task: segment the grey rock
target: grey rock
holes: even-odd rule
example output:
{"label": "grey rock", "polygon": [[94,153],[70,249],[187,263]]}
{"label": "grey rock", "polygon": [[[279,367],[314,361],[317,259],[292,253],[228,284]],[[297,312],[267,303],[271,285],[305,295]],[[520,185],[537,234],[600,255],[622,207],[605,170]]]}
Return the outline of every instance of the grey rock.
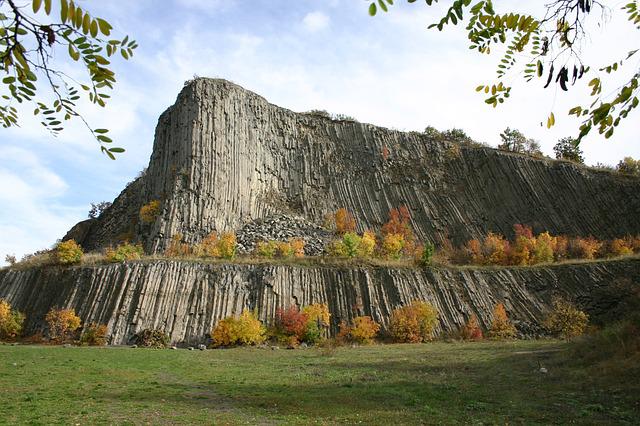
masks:
{"label": "grey rock", "polygon": [[198,347],[199,350],[202,351],[206,350],[208,348],[203,344],[199,344]]}
{"label": "grey rock", "polygon": [[266,324],[273,324],[276,309],[320,303],[326,303],[331,314],[330,335],[336,335],[341,320],[349,321],[358,315],[370,315],[386,329],[391,311],[414,300],[427,300],[438,309],[440,316],[436,331],[437,335],[457,331],[474,312],[484,330],[490,325],[495,304],[502,301],[520,333],[529,336],[545,334],[543,323],[550,310],[553,296],[563,296],[572,299],[595,320],[603,315],[616,316],[616,306],[622,306],[626,293],[621,291],[620,283],[628,282],[635,289],[640,283],[640,259],[631,259],[523,268],[441,268],[419,269],[354,266],[337,267],[313,266],[203,264],[175,261],[160,261],[67,268],[38,268],[22,270],[5,269],[0,271],[0,298],[6,299],[16,309],[26,314],[25,333],[32,334],[45,329],[44,317],[52,307],[73,308],[85,324],[93,323],[106,324],[113,344],[126,344],[130,337],[145,329],[161,329],[168,334],[171,342],[194,346],[202,343],[202,336],[208,335],[220,319],[241,313],[243,309],[257,309],[260,319]]}
{"label": "grey rock", "polygon": [[[241,250],[250,251],[255,240],[264,236],[281,239],[302,233],[309,239],[316,238],[288,221],[266,219],[279,215],[304,218],[304,224],[322,224],[327,214],[344,206],[354,214],[360,231],[368,228],[376,230],[386,221],[391,208],[406,205],[410,209],[412,225],[419,240],[440,243],[448,236],[456,245],[486,235],[490,230],[512,238],[514,223],[531,224],[536,232],[548,231],[554,234],[593,236],[601,239],[640,234],[640,179],[591,169],[565,162],[555,161],[483,147],[457,144],[415,132],[402,132],[353,121],[335,121],[321,116],[296,113],[269,103],[262,97],[225,80],[196,79],[184,88],[173,105],[162,114],[157,125],[153,152],[146,173],[130,184],[100,217],[78,224],[65,238],[75,238],[87,250],[103,248],[127,235],[143,242],[149,253],[163,252],[172,236],[180,233],[188,243],[196,243],[212,231],[238,230],[242,233]],[[161,200],[161,212],[152,224],[142,224],[138,218],[140,207],[152,200]],[[390,151],[387,159],[383,158],[383,149]],[[309,241],[311,250],[316,251],[316,244]]]}
{"label": "grey rock", "polygon": [[134,345],[132,345],[129,347],[134,349],[138,347],[135,343]]}
{"label": "grey rock", "polygon": [[170,349],[172,350],[176,350],[179,349],[175,346],[171,346]]}

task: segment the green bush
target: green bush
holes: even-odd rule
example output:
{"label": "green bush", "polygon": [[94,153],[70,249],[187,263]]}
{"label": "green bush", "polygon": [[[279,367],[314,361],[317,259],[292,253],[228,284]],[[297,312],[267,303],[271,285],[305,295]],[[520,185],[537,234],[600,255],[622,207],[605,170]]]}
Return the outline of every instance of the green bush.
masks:
{"label": "green bush", "polygon": [[128,242],[124,242],[116,247],[115,249],[109,248],[106,251],[106,257],[108,261],[113,262],[121,262],[133,260],[140,260],[144,253],[144,251],[141,245],[135,245]]}

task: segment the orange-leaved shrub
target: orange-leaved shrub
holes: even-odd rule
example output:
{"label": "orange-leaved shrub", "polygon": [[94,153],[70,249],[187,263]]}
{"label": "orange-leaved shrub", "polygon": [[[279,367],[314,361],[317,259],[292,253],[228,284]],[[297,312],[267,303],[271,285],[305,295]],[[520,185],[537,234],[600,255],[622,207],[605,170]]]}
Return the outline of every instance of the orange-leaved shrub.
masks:
{"label": "orange-leaved shrub", "polygon": [[460,330],[460,335],[461,339],[466,340],[482,340],[484,336],[477,317],[475,314],[472,314],[470,318]]}
{"label": "orange-leaved shrub", "polygon": [[144,205],[140,208],[139,215],[140,218],[143,223],[151,223],[155,221],[157,217],[160,212],[160,200],[153,200],[148,203]]}
{"label": "orange-leaved shrub", "polygon": [[83,251],[79,244],[74,240],[68,240],[57,243],[53,252],[53,255],[56,262],[63,265],[74,264],[81,262],[83,255]]}
{"label": "orange-leaved shrub", "polygon": [[83,332],[80,339],[80,343],[83,345],[94,346],[102,346],[106,344],[107,325],[102,324],[90,323]]}
{"label": "orange-leaved shrub", "polygon": [[184,257],[188,256],[192,254],[192,248],[188,243],[184,242],[182,234],[176,234],[172,236],[172,237],[165,251],[165,256],[170,257]]}
{"label": "orange-leaved shrub", "polygon": [[198,257],[207,258],[219,258],[220,256],[219,243],[217,234],[214,232],[210,232],[195,248],[195,253]]}
{"label": "orange-leaved shrub", "polygon": [[22,329],[25,317],[23,314],[13,309],[9,303],[4,299],[0,299],[0,340],[12,340],[20,336]]}
{"label": "orange-leaved shrub", "polygon": [[335,216],[335,224],[336,232],[341,235],[347,233],[351,232],[355,232],[356,225],[355,220],[352,214],[345,208],[341,208],[336,211]]}
{"label": "orange-leaved shrub", "polygon": [[[383,237],[383,246],[387,235],[400,235],[403,242],[401,250],[403,250],[405,255],[412,255],[415,248],[415,237],[411,227],[411,220],[409,211],[407,207],[403,205],[396,209],[390,209],[388,222],[383,225],[381,229],[381,233]],[[400,238],[396,237],[392,239],[397,240]]]}
{"label": "orange-leaved shrub", "polygon": [[223,346],[225,347],[239,345],[255,345],[264,342],[266,335],[266,329],[257,317],[257,313],[245,309],[239,317],[231,316],[221,320],[218,323],[211,333],[211,337],[213,341],[213,346],[218,347]]}
{"label": "orange-leaved shrub", "polygon": [[516,337],[516,330],[515,328],[509,319],[504,306],[502,303],[498,303],[494,308],[492,322],[488,334],[490,338],[498,340],[512,339]]}
{"label": "orange-leaved shrub", "polygon": [[594,259],[596,255],[602,246],[601,242],[592,237],[586,238],[575,238],[570,240],[568,246],[568,253],[571,258],[582,259]]}
{"label": "orange-leaved shrub", "polygon": [[391,314],[389,326],[389,333],[396,342],[411,343],[425,342],[431,340],[433,332],[438,320],[438,312],[431,304],[421,301],[415,301],[410,304],[396,309]]}
{"label": "orange-leaved shrub", "polygon": [[123,242],[115,248],[110,247],[106,249],[105,255],[107,260],[111,262],[121,262],[133,260],[140,260],[144,253],[143,247],[139,244],[135,245],[129,242]]}
{"label": "orange-leaved shrub", "polygon": [[75,333],[81,325],[81,319],[78,317],[73,309],[57,309],[53,308],[45,315],[45,320],[48,325],[49,336],[50,340],[59,343],[63,343],[69,340],[73,339]]}
{"label": "orange-leaved shrub", "polygon": [[341,340],[355,342],[361,344],[370,344],[378,333],[380,329],[380,325],[373,320],[370,316],[359,316],[354,318],[352,324],[348,325],[344,320],[340,324],[340,329],[337,337]]}
{"label": "orange-leaved shrub", "polygon": [[545,324],[550,331],[556,335],[568,340],[583,334],[588,324],[588,315],[574,306],[574,305],[563,299],[558,298],[553,301],[553,310],[546,319]]}

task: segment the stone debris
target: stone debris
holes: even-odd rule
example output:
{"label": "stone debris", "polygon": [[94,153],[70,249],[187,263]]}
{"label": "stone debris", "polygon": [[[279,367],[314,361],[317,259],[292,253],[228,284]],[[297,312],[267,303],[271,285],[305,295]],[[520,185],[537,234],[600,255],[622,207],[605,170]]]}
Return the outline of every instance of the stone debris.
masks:
{"label": "stone debris", "polygon": [[334,233],[323,228],[299,216],[277,215],[273,215],[263,219],[258,219],[247,224],[236,232],[239,253],[252,253],[257,243],[261,241],[288,241],[293,238],[302,238],[305,242],[305,255],[310,256],[317,256],[323,254],[330,241],[334,238]]}

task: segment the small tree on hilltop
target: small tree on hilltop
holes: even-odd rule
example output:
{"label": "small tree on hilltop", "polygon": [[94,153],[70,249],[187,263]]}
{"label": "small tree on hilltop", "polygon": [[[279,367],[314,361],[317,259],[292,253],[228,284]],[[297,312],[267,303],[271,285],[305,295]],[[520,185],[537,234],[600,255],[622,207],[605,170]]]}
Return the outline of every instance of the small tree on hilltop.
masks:
{"label": "small tree on hilltop", "polygon": [[493,313],[493,320],[489,332],[489,337],[496,340],[513,339],[516,335],[516,329],[510,321],[508,317],[504,306],[502,303],[498,303],[495,307]]}
{"label": "small tree on hilltop", "polygon": [[616,170],[621,173],[636,176],[640,176],[640,160],[635,160],[631,157],[624,157],[624,159],[619,162],[616,167]]}
{"label": "small tree on hilltop", "polygon": [[578,141],[575,139],[570,137],[566,137],[560,139],[553,149],[555,153],[557,159],[569,160],[577,163],[584,164],[583,151],[579,148]]}
{"label": "small tree on hilltop", "polygon": [[500,149],[514,152],[527,153],[534,155],[541,155],[540,144],[535,140],[528,138],[517,129],[511,129],[507,127],[500,135],[502,143],[497,146]]}

